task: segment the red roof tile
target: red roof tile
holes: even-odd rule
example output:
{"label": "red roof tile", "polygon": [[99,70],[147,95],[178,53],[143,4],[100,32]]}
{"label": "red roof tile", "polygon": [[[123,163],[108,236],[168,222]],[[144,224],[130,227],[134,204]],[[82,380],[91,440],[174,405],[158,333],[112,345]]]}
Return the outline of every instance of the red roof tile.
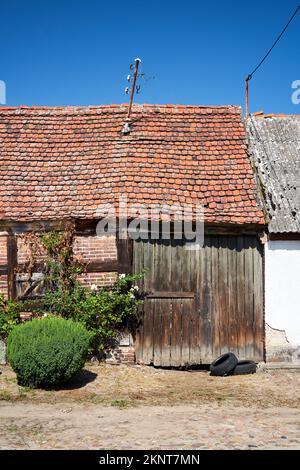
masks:
{"label": "red roof tile", "polygon": [[132,114],[132,132],[124,136],[121,131],[126,118],[127,106],[123,105],[90,107],[36,107],[0,108],[0,219],[25,221],[58,219],[67,217],[94,218],[99,205],[105,203],[116,204],[120,195],[127,194],[129,203],[136,202],[148,205],[156,203],[163,204],[202,203],[205,207],[205,219],[207,223],[242,224],[264,224],[263,215],[256,203],[255,187],[252,169],[246,153],[245,131],[240,108],[231,106],[213,107],[156,105],[135,105]]}

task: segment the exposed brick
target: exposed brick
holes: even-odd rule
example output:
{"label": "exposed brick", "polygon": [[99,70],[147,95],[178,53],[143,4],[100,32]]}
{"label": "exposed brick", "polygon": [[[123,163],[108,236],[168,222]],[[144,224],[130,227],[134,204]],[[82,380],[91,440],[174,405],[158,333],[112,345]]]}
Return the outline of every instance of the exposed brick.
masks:
{"label": "exposed brick", "polygon": [[[0,233],[0,265],[7,265],[7,235],[4,233]],[[8,294],[8,290],[7,277],[6,275],[0,275],[0,292],[4,294],[5,298],[7,298]]]}

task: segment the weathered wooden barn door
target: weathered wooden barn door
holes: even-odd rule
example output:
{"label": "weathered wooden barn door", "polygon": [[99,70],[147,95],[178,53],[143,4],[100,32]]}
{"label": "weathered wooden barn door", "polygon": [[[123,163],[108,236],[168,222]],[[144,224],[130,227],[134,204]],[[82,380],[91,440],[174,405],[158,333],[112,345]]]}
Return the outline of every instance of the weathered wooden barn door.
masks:
{"label": "weathered wooden barn door", "polygon": [[136,357],[138,362],[160,366],[175,366],[208,363],[223,352],[230,350],[236,353],[241,359],[246,358],[258,361],[263,360],[264,345],[262,249],[256,236],[223,236],[211,235],[205,237],[204,247],[197,250],[187,249],[184,241],[174,240],[143,240],[134,242],[133,257],[134,272],[146,271],[143,288],[147,294],[142,311],[136,339]]}

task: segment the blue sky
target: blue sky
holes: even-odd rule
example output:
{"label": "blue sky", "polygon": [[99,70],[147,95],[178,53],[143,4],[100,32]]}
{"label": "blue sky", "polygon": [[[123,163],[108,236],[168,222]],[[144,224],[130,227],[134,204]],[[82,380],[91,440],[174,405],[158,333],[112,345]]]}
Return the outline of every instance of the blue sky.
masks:
{"label": "blue sky", "polygon": [[[244,105],[244,78],[253,69],[277,36],[298,4],[300,0],[252,0],[248,2],[235,1],[155,0],[110,0],[59,0],[2,0],[0,4],[0,80],[5,80],[7,91],[7,105],[94,105],[126,102],[129,98],[124,93],[129,66],[136,56],[142,57],[142,69],[150,77],[156,77],[141,83],[141,92],[136,98],[137,102],[211,105],[232,104]],[[250,83],[250,111],[263,110],[267,112],[300,114],[300,105],[291,104],[291,82],[300,79],[299,52],[300,36],[300,13],[285,35],[272,54]]]}

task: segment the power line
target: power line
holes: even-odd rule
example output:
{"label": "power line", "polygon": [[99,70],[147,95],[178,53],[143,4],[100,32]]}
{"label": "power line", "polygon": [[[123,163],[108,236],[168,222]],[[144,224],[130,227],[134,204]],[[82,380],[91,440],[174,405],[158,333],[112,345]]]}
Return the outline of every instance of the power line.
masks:
{"label": "power line", "polygon": [[287,29],[288,27],[295,17],[300,9],[300,3],[284,28],[279,35],[275,41],[272,46],[265,55],[259,63],[251,73],[247,76],[246,80],[247,82],[252,79],[253,76],[256,72],[261,66],[267,58],[272,51],[283,35]]}

